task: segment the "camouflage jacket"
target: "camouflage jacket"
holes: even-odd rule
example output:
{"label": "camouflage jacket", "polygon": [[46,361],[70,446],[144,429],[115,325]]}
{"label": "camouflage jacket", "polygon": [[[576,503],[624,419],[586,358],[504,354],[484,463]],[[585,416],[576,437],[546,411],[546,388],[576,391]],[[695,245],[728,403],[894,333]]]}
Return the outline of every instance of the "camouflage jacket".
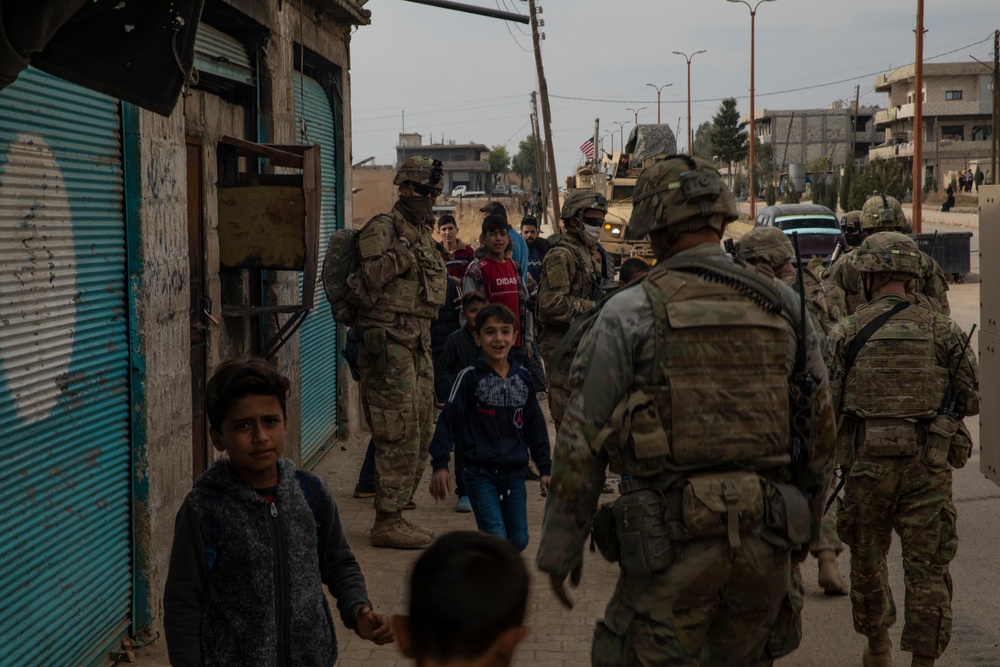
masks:
{"label": "camouflage jacket", "polygon": [[[845,294],[843,290],[830,282],[820,279],[810,266],[803,270],[803,283],[805,290],[807,308],[813,313],[820,325],[824,335],[828,335],[836,323],[847,315]],[[784,283],[798,291],[798,271],[790,265],[775,276]]]}
{"label": "camouflage jacket", "polygon": [[537,302],[538,320],[541,325],[563,333],[575,315],[591,310],[596,304],[596,284],[601,272],[600,267],[582,241],[569,234],[564,234],[558,243],[551,247],[543,259]]}
{"label": "camouflage jacket", "polygon": [[[594,325],[583,337],[571,369],[571,385],[575,388],[559,431],[554,451],[551,488],[547,498],[536,565],[544,571],[564,576],[582,562],[583,548],[604,482],[608,455],[603,448],[591,448],[598,434],[609,422],[616,406],[631,388],[641,386],[653,377],[655,348],[653,312],[645,289],[626,289],[614,295],[605,303]],[[813,410],[815,439],[808,444],[810,462],[802,486],[813,490],[806,494],[817,526],[824,500],[823,490],[832,470],[835,441],[835,427],[820,336],[810,318],[806,324],[807,367],[815,382]],[[717,244],[704,244],[675,255],[708,263],[731,263],[732,259]],[[797,318],[799,300],[794,291],[775,280],[783,300],[783,311]]]}
{"label": "camouflage jacket", "polygon": [[[945,275],[935,260],[926,253],[922,253],[921,274],[914,281],[913,292],[918,295],[918,299],[937,312],[947,315],[951,314],[947,295],[948,287]],[[860,306],[867,302],[861,277],[854,265],[854,253],[850,252],[843,255],[823,273],[822,278],[843,290],[846,296],[847,314],[852,313]]]}
{"label": "camouflage jacket", "polygon": [[[978,375],[976,358],[971,346],[967,348],[964,357],[958,357],[966,336],[948,316],[932,311],[934,348],[937,366],[957,373],[953,397],[956,403],[956,411],[963,415],[976,415],[979,411]],[[830,381],[834,407],[839,415],[844,404],[845,364],[849,347],[862,328],[861,319],[869,309],[879,312],[885,312],[901,301],[903,297],[893,294],[883,294],[842,320],[835,326],[830,335],[833,356],[830,368]],[[906,299],[915,304],[910,307],[932,310],[926,305],[918,302],[914,296],[908,294]]]}
{"label": "camouflage jacket", "polygon": [[[412,249],[422,245],[425,256],[429,256],[428,248],[439,260],[443,277],[445,271],[443,262],[437,252],[431,230],[427,225],[410,223],[395,206],[386,216],[379,216],[368,222],[360,231],[358,237],[358,248],[361,283],[370,294],[378,295],[392,281],[398,278],[406,278],[418,270],[416,257]],[[430,350],[430,318],[400,312],[390,315],[392,322],[387,324],[384,317],[376,317],[362,309],[359,314],[357,327],[383,327],[390,338],[412,349],[422,346]],[[383,221],[388,215],[392,221],[391,225]],[[408,246],[400,239],[406,239]]]}

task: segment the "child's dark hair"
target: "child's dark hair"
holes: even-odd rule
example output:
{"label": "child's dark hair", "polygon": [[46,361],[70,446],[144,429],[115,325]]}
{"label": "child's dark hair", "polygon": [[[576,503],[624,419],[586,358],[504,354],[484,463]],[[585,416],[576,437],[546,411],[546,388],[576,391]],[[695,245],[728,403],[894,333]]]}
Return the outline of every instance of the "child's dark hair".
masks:
{"label": "child's dark hair", "polygon": [[493,535],[470,531],[457,531],[444,534],[420,556],[414,566],[410,581],[409,620],[413,651],[417,659],[450,660],[471,660],[483,655],[503,632],[523,625],[529,586],[529,578],[523,562],[515,547],[509,542]]}
{"label": "child's dark hair", "polygon": [[485,236],[494,231],[498,231],[502,230],[506,233],[508,229],[508,224],[506,219],[496,214],[490,214],[483,221],[481,229],[483,235]]}
{"label": "child's dark hair", "polygon": [[457,225],[456,221],[453,215],[446,213],[440,216],[437,223],[439,229],[447,224]]}
{"label": "child's dark hair", "polygon": [[476,291],[469,292],[464,294],[461,301],[463,311],[475,303],[489,304],[488,299],[485,294],[481,291],[476,290]]}
{"label": "child's dark hair", "polygon": [[536,218],[532,216],[525,216],[521,221],[520,225],[521,229],[527,226],[533,227],[537,229],[538,225]]}
{"label": "child's dark hair", "polygon": [[651,267],[641,259],[633,257],[623,262],[619,270],[619,280],[625,284],[631,283],[636,276],[649,272]]}
{"label": "child's dark hair", "polygon": [[237,401],[249,395],[273,396],[278,400],[283,415],[287,416],[286,411],[286,401],[290,387],[290,380],[263,359],[244,359],[229,360],[217,367],[206,386],[205,408],[209,422],[212,428],[218,431],[222,429],[222,422],[228,412]]}
{"label": "child's dark hair", "polygon": [[505,305],[498,303],[492,303],[485,306],[477,315],[475,323],[475,329],[476,333],[480,333],[489,320],[494,320],[501,324],[516,326],[517,320],[513,312]]}

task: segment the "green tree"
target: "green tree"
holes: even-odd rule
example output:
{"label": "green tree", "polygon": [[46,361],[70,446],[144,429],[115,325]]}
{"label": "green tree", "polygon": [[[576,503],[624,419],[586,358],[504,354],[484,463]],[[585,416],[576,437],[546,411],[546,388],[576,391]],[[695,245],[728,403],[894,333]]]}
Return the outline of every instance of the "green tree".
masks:
{"label": "green tree", "polygon": [[793,204],[800,203],[801,199],[801,194],[796,189],[793,179],[789,177],[786,181],[785,190],[784,203],[789,204]]}
{"label": "green tree", "polygon": [[900,162],[881,159],[875,159],[870,162],[854,176],[850,186],[849,205],[852,207],[844,210],[860,210],[867,199],[874,193],[882,194],[894,197],[902,201],[906,194],[909,187],[906,170]]}
{"label": "green tree", "polygon": [[525,178],[530,178],[533,184],[537,183],[536,167],[535,160],[535,143],[533,135],[529,135],[524,139],[520,141],[517,152],[512,159],[511,164],[511,170],[521,178],[521,185],[523,188]]}
{"label": "green tree", "polygon": [[748,123],[740,120],[739,112],[736,107],[736,98],[727,98],[722,101],[717,114],[712,118],[711,145],[712,155],[717,157],[721,162],[730,166],[734,163],[740,162],[747,156],[749,148],[747,127]]}
{"label": "green tree", "polygon": [[488,156],[488,161],[494,182],[498,181],[500,176],[510,170],[510,157],[505,146],[501,145],[493,146]]}
{"label": "green tree", "polygon": [[755,145],[754,170],[755,192],[760,193],[767,183],[771,183],[773,180],[774,162],[774,146],[770,143],[761,143],[758,138]]}
{"label": "green tree", "polygon": [[777,200],[777,191],[772,181],[768,183],[765,190],[765,201],[768,206],[772,206],[776,204]]}
{"label": "green tree", "polygon": [[695,130],[692,155],[708,160],[712,160],[713,154],[711,141],[712,123],[707,121],[700,124]]}

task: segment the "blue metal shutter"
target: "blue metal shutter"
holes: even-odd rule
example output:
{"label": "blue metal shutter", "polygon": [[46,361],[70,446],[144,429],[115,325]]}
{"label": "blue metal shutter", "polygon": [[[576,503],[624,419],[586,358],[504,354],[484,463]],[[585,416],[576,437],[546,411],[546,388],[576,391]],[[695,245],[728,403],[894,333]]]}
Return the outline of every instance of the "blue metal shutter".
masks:
{"label": "blue metal shutter", "polygon": [[236,39],[202,22],[199,26],[195,42],[195,67],[201,73],[206,73],[251,86],[255,85],[254,73],[246,47]]}
{"label": "blue metal shutter", "polygon": [[123,180],[118,101],[29,68],[0,93],[0,434],[0,485],[6,498],[0,507],[0,665],[105,663],[108,650],[130,623],[132,582],[131,482],[128,318]]}
{"label": "blue metal shutter", "polygon": [[[302,461],[308,462],[320,454],[321,450],[336,436],[337,416],[338,325],[334,321],[323,291],[321,281],[317,281],[314,294],[314,306],[300,329],[300,387],[302,434],[301,439]],[[342,226],[338,218],[337,195],[338,190],[337,147],[333,106],[322,86],[314,80],[295,73],[297,143],[320,145],[322,175],[319,242],[321,258],[331,233]]]}

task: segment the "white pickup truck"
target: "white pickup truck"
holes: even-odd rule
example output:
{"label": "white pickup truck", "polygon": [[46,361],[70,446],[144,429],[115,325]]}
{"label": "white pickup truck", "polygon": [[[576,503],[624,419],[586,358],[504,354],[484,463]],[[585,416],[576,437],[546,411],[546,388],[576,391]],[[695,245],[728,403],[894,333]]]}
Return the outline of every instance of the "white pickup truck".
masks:
{"label": "white pickup truck", "polygon": [[466,185],[459,185],[454,188],[451,193],[451,197],[457,197],[461,198],[466,197],[485,197],[486,193],[483,191],[468,190]]}

